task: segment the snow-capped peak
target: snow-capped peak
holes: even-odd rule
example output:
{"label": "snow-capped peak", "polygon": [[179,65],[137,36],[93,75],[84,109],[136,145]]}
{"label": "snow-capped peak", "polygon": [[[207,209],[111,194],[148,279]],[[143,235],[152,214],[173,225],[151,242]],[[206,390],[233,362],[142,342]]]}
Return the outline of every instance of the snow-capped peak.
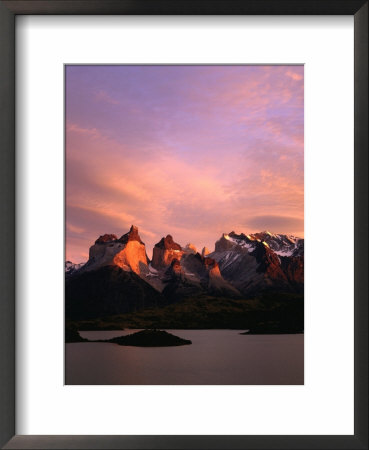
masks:
{"label": "snow-capped peak", "polygon": [[81,268],[85,265],[85,262],[81,263],[77,263],[77,264],[70,261],[66,261],[65,264],[65,273],[69,274],[73,273]]}
{"label": "snow-capped peak", "polygon": [[223,245],[220,240],[216,248],[230,249],[232,249],[232,244],[235,248],[240,247],[248,250],[249,254],[254,251],[258,243],[261,243],[279,256],[284,256],[288,257],[295,256],[302,256],[304,252],[304,240],[300,238],[291,235],[275,234],[269,231],[264,231],[256,233],[248,234],[247,235],[243,233],[238,234],[233,231],[231,233],[223,233],[222,237],[229,243]]}

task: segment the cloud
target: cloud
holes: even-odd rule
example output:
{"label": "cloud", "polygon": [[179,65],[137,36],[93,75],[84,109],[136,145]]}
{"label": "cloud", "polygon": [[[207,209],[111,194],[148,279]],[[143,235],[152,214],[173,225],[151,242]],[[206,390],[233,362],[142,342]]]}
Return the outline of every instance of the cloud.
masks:
{"label": "cloud", "polygon": [[[67,77],[66,195],[67,219],[71,226],[67,231],[67,247],[72,255],[82,255],[101,233],[124,234],[132,223],[138,226],[150,254],[152,247],[164,235],[170,233],[182,246],[191,241],[199,248],[205,246],[212,248],[222,233],[237,229],[248,233],[269,227],[284,232],[298,222],[272,220],[271,218],[290,218],[303,221],[303,84],[286,76],[286,66],[250,67],[170,67],[166,67],[144,68],[135,67],[92,70],[87,77],[75,69]],[[300,75],[302,70],[297,67],[287,70]],[[289,232],[303,230],[300,223],[299,227]]]}
{"label": "cloud", "polygon": [[303,79],[303,75],[297,73],[292,71],[288,71],[287,70],[286,75],[295,81],[301,81]]}
{"label": "cloud", "polygon": [[95,99],[100,102],[104,102],[113,105],[119,105],[120,102],[109,95],[107,92],[103,90],[100,90],[95,93]]}
{"label": "cloud", "polygon": [[292,232],[289,230],[298,230],[303,232],[304,226],[304,221],[302,218],[294,217],[283,216],[273,215],[262,215],[258,216],[252,217],[247,220],[247,225],[261,230],[267,230],[276,233],[281,233]]}
{"label": "cloud", "polygon": [[97,129],[95,128],[84,128],[74,123],[67,123],[67,133],[76,133],[96,138],[101,136]]}
{"label": "cloud", "polygon": [[75,226],[69,223],[67,223],[66,228],[67,226],[67,230],[73,233],[80,234],[85,232],[85,228]]}
{"label": "cloud", "polygon": [[[119,234],[126,232],[132,223],[140,227],[150,256],[152,246],[164,235],[170,233],[183,245],[191,240],[199,249],[205,245],[211,249],[222,232],[245,225],[244,217],[267,210],[275,212],[280,209],[296,213],[294,203],[299,209],[303,203],[303,191],[297,181],[293,181],[291,167],[287,160],[280,161],[286,164],[290,172],[286,177],[283,168],[274,163],[274,167],[270,167],[271,159],[259,152],[250,153],[247,162],[225,154],[223,158],[216,160],[210,158],[204,166],[201,160],[186,161],[173,155],[162,155],[158,158],[145,159],[126,152],[124,146],[118,151],[114,146],[120,147],[118,143],[110,142],[110,157],[103,151],[97,149],[105,147],[104,136],[101,141],[97,140],[89,148],[88,158],[74,153],[67,161],[67,209],[73,212],[73,226],[82,228],[87,227],[90,231],[90,244],[101,234],[108,232]],[[248,173],[245,177],[245,166]],[[263,167],[260,171],[260,163]]]}

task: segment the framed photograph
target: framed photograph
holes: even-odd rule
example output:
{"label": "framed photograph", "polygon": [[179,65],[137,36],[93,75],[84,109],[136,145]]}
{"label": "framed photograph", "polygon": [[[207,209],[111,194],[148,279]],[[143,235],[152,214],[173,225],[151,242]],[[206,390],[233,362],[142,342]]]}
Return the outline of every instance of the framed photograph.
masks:
{"label": "framed photograph", "polygon": [[1,232],[4,255],[1,264],[1,445],[5,448],[367,448],[368,226],[368,46],[368,6],[365,1],[321,2],[254,2],[150,4],[119,1],[4,1],[0,3],[1,39]]}
{"label": "framed photograph", "polygon": [[66,121],[66,254],[65,317],[66,325],[65,384],[83,385],[127,384],[132,385],[304,385],[304,250],[303,227],[304,200],[303,140],[304,69],[303,65],[65,65]]}

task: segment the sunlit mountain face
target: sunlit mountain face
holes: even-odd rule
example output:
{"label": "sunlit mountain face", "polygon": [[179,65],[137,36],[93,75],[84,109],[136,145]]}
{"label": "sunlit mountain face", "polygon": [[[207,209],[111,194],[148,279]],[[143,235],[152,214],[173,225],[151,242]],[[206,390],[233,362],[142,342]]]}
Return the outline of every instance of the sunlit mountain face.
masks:
{"label": "sunlit mountain face", "polygon": [[84,264],[75,265],[69,261],[66,264],[66,313],[69,318],[77,319],[135,312],[152,308],[162,308],[175,303],[186,301],[196,304],[199,298],[208,300],[220,298],[227,303],[233,300],[240,300],[244,301],[264,293],[272,294],[275,301],[280,295],[303,294],[304,280],[304,240],[295,236],[271,233],[267,231],[251,234],[223,233],[214,246],[215,250],[210,253],[204,248],[198,251],[194,244],[180,245],[171,235],[163,236],[153,248],[152,259],[148,258],[145,245],[140,236],[138,227],[132,225],[129,230],[119,238],[113,234],[105,234],[98,237],[89,249],[89,260]]}

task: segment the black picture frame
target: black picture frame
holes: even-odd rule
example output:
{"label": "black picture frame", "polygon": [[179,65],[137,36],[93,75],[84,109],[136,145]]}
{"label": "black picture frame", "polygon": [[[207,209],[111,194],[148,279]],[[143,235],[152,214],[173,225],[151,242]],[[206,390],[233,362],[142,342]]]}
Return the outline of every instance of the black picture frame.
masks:
{"label": "black picture frame", "polygon": [[[368,449],[368,1],[362,0],[149,0],[16,0],[0,1],[0,246],[2,253],[0,263],[0,446],[9,449],[195,449]],[[21,14],[120,14],[129,15],[133,14],[248,15],[354,15],[354,38],[355,80],[354,99],[355,128],[354,133],[355,195],[354,204],[355,210],[354,305],[355,309],[354,390],[354,435],[344,436],[136,436],[129,435],[123,436],[15,436],[15,297],[16,289],[15,266],[15,160],[15,16]]]}

